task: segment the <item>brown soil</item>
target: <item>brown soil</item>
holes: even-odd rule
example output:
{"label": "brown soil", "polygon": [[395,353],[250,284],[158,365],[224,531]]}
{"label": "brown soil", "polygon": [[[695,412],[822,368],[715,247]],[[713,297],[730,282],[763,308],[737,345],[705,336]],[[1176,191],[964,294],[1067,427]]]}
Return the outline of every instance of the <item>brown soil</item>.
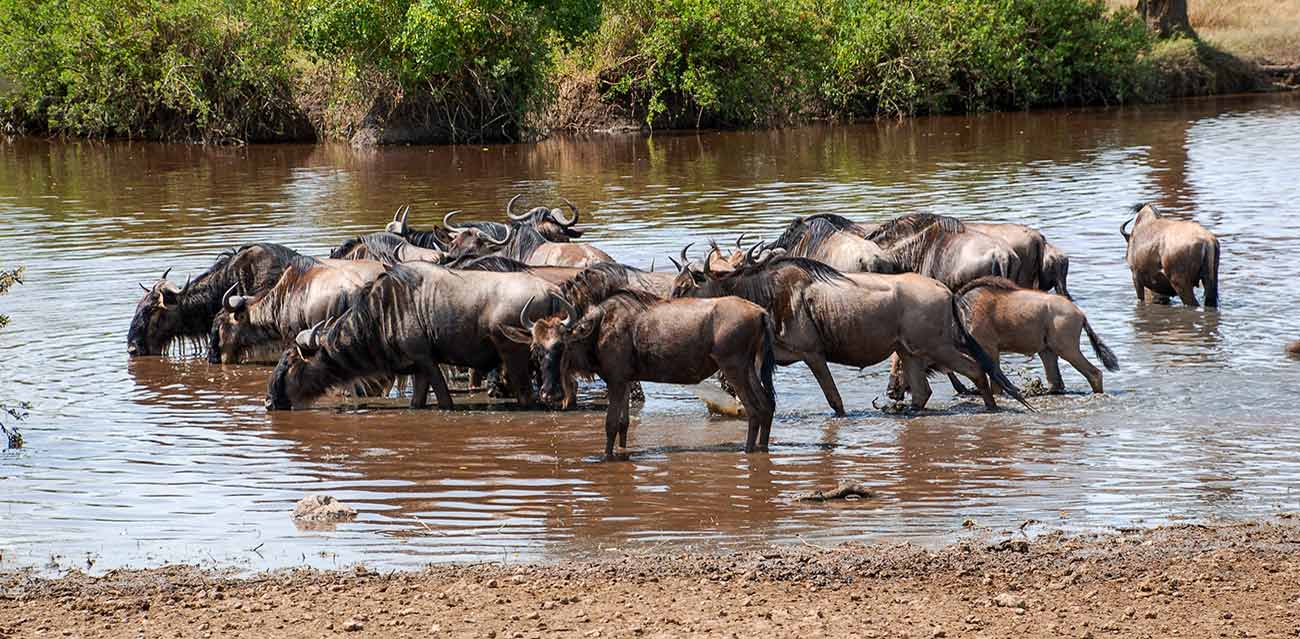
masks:
{"label": "brown soil", "polygon": [[48,580],[25,573],[0,574],[0,637],[275,637],[340,635],[390,637],[696,636],[1023,637],[1293,637],[1300,633],[1300,526],[1295,519],[1206,526],[1182,526],[1074,537],[1053,533],[1028,541],[1022,537],[960,542],[934,552],[907,545],[775,548],[729,555],[617,555],[601,560],[549,565],[436,567],[409,573],[286,571],[243,580],[187,567],[113,572],[99,578],[76,574]]}

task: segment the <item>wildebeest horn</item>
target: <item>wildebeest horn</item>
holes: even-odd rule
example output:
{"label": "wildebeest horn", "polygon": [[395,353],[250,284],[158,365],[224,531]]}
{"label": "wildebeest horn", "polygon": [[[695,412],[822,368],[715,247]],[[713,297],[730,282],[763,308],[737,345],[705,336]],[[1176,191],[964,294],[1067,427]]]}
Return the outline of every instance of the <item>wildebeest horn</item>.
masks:
{"label": "wildebeest horn", "polygon": [[565,309],[567,316],[563,323],[566,328],[570,327],[579,320],[576,309],[567,299],[562,296],[558,295],[554,295],[555,300]]}
{"label": "wildebeest horn", "polygon": [[1132,235],[1126,231],[1126,227],[1136,218],[1130,218],[1123,223],[1120,228],[1120,233],[1125,239],[1127,243]]}
{"label": "wildebeest horn", "polygon": [[410,210],[410,205],[406,203],[400,210],[400,219],[398,219],[399,223],[404,227],[406,226]]}
{"label": "wildebeest horn", "polygon": [[295,339],[295,344],[298,348],[301,354],[309,354],[319,349],[319,332],[322,327],[333,320],[332,317],[320,321],[311,327],[300,332]]}
{"label": "wildebeest horn", "polygon": [[506,237],[500,241],[495,240],[492,236],[492,234],[481,230],[480,231],[485,237],[488,243],[498,246],[505,246],[509,244],[515,234],[515,226],[511,225],[508,228]]}
{"label": "wildebeest horn", "polygon": [[453,210],[446,214],[443,219],[443,226],[449,231],[455,233],[463,232],[466,229],[453,225],[450,221],[452,217],[462,212],[461,210]]}
{"label": "wildebeest horn", "polygon": [[561,197],[562,201],[573,211],[572,217],[566,220],[562,216],[560,209],[556,208],[550,210],[550,215],[557,223],[566,228],[574,226],[578,222],[580,214],[578,207],[566,198]]}
{"label": "wildebeest horn", "polygon": [[149,288],[144,286],[141,282],[137,284],[147,293],[152,292]]}
{"label": "wildebeest horn", "polygon": [[670,255],[667,259],[672,263],[679,273],[684,270],[684,266],[671,256]]}
{"label": "wildebeest horn", "polygon": [[162,280],[166,280],[172,268],[171,269],[170,267],[165,270],[160,279]]}
{"label": "wildebeest horn", "polygon": [[409,205],[405,205],[396,210],[392,220],[385,227],[386,232],[402,235],[406,234],[407,228],[406,223],[410,208]]}
{"label": "wildebeest horn", "polygon": [[531,296],[528,301],[521,309],[520,315],[519,317],[521,325],[525,331],[531,331],[533,327],[534,322],[528,318],[528,312],[536,296]]}
{"label": "wildebeest horn", "polygon": [[190,285],[192,281],[192,276],[187,276],[187,279],[185,284],[181,289],[182,292],[186,291]]}
{"label": "wildebeest horn", "polygon": [[760,241],[748,249],[745,255],[744,264],[748,265],[752,265],[756,264],[756,257],[765,245],[765,242]]}
{"label": "wildebeest horn", "polygon": [[681,251],[680,255],[681,259],[681,265],[679,265],[679,271],[684,269],[684,265],[689,265],[689,259],[687,253],[691,246],[693,246],[694,242],[687,244]]}
{"label": "wildebeest horn", "polygon": [[736,238],[735,245],[738,250],[743,250],[743,245],[742,247],[743,240],[747,233],[743,232]]}
{"label": "wildebeest horn", "polygon": [[239,283],[235,283],[222,296],[223,305],[227,311],[234,312],[243,307],[244,301],[242,296],[234,295]]}
{"label": "wildebeest horn", "polygon": [[508,201],[507,208],[507,217],[514,221],[522,221],[528,218],[530,214],[529,212],[516,216],[518,215],[513,214],[513,207],[516,201],[522,197],[522,194],[517,194]]}

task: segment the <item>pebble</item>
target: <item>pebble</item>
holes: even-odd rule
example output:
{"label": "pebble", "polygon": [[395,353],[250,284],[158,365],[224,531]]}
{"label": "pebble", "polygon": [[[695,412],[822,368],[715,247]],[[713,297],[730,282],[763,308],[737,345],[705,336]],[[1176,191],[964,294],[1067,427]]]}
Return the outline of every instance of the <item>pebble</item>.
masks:
{"label": "pebble", "polygon": [[995,596],[993,602],[999,607],[1013,608],[1022,609],[1026,607],[1026,603],[1024,598],[1008,591]]}
{"label": "pebble", "polygon": [[362,623],[354,619],[349,621],[343,626],[343,630],[347,632],[354,632],[362,630],[364,626]]}

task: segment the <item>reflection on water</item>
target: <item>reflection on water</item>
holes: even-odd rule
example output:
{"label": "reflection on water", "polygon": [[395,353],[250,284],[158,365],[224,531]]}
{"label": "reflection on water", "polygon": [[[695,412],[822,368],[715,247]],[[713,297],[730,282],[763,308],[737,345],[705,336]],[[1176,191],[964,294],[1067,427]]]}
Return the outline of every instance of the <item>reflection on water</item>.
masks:
{"label": "reflection on water", "polygon": [[[1203,100],[1139,109],[1007,114],[778,131],[549,140],[536,145],[374,149],[295,145],[237,148],[19,140],[0,145],[0,240],[6,248],[3,264],[26,264],[28,283],[0,302],[15,324],[0,337],[0,397],[34,400],[25,449],[0,453],[0,563],[42,565],[54,553],[69,563],[90,554],[97,569],[172,561],[232,562],[253,567],[295,564],[413,566],[427,561],[553,559],[617,548],[752,547],[757,544],[882,539],[943,540],[966,519],[1006,527],[1031,518],[1070,528],[1247,514],[1300,506],[1300,410],[1292,400],[1300,375],[1281,347],[1296,336],[1289,313],[1299,290],[1289,266],[1300,245],[1293,158],[1300,156],[1300,103],[1293,95]],[[223,248],[269,239],[318,255],[352,234],[379,228],[400,204],[410,203],[419,222],[430,223],[451,207],[495,219],[515,192],[541,204],[565,195],[582,206],[588,238],[628,264],[663,263],[687,241],[748,231],[769,236],[792,216],[826,210],[873,222],[906,212],[927,211],[1035,225],[1072,256],[1071,289],[1124,368],[1107,376],[1108,395],[1073,394],[1034,400],[1039,412],[983,414],[975,402],[937,392],[931,414],[888,417],[870,407],[885,387],[884,368],[835,371],[851,415],[835,419],[803,366],[778,370],[779,406],[770,456],[743,455],[741,422],[708,419],[687,389],[653,386],[630,437],[635,453],[627,463],[599,463],[603,438],[598,395],[581,412],[527,413],[480,405],[459,413],[417,412],[386,406],[267,415],[260,406],[268,368],[210,365],[200,358],[126,358],[125,333],[139,288],[171,265],[180,278],[203,270]],[[1205,222],[1223,240],[1223,306],[1217,311],[1136,304],[1117,231],[1127,206],[1143,199]],[[298,530],[288,518],[294,500],[324,490],[359,508],[359,519],[330,530]],[[842,481],[865,482],[877,497],[834,507],[793,501],[794,494]],[[1066,385],[1081,392],[1085,380],[1066,368]],[[1039,367],[1006,357],[1009,370]]]}

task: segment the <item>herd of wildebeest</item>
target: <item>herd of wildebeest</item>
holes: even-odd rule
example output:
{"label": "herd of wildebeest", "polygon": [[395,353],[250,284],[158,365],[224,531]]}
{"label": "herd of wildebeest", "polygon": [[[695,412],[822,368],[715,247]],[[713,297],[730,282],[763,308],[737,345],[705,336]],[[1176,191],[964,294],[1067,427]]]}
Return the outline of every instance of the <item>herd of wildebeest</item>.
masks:
{"label": "herd of wildebeest", "polygon": [[[538,207],[515,213],[518,195],[506,205],[506,222],[456,223],[454,210],[428,231],[408,226],[409,207],[399,210],[385,230],[347,240],[326,258],[309,257],[279,244],[258,243],[223,252],[211,268],[178,286],[164,273],[140,299],[128,333],[131,356],[157,355],[178,341],[203,346],[214,364],[276,360],[264,403],[269,411],[304,407],[331,391],[386,395],[409,375],[412,408],[426,407],[431,389],[441,410],[453,407],[447,379],[451,367],[470,371],[471,386],[489,375],[523,407],[572,408],[576,402],[577,378],[597,376],[607,385],[606,456],[627,445],[630,397],[642,381],[692,385],[720,372],[743,407],[748,423],[745,451],[766,450],[776,403],[773,367],[804,362],[837,415],[846,410],[828,363],[864,368],[892,359],[888,396],[922,410],[930,397],[929,374],[945,372],[959,392],[966,392],[957,375],[972,380],[989,410],[1003,391],[1024,405],[1022,394],[998,367],[1001,352],[1039,356],[1052,393],[1063,392],[1058,357],[1082,373],[1095,393],[1103,392],[1102,373],[1080,351],[1081,331],[1106,369],[1118,370],[1118,363],[1067,291],[1068,257],[1036,230],[1020,224],[971,222],[934,214],[908,214],[874,226],[829,213],[794,218],[776,240],[746,246],[743,236],[723,246],[711,241],[704,259],[691,259],[688,244],[669,270],[645,270],[619,263],[597,247],[580,242],[579,209]],[[1201,284],[1207,306],[1218,306],[1218,239],[1198,223],[1161,216],[1152,205],[1138,205],[1120,228],[1138,299],[1166,303],[1175,295],[1186,305],[1198,305],[1193,288]]]}

